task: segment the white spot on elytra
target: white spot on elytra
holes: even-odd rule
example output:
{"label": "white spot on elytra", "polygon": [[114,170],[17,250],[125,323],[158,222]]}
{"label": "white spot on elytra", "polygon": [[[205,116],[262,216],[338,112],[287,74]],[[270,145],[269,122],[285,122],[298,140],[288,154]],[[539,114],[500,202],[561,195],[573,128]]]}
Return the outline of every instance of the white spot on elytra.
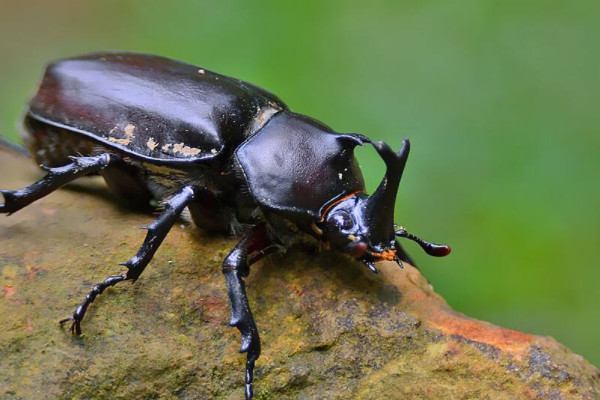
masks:
{"label": "white spot on elytra", "polygon": [[124,129],[124,131],[127,136],[131,138],[135,138],[134,131],[136,127],[136,126],[132,124],[128,124]]}
{"label": "white spot on elytra", "polygon": [[217,152],[217,150],[213,148],[212,150],[211,148],[211,153],[214,154],[218,153]]}
{"label": "white spot on elytra", "polygon": [[158,146],[158,143],[151,137],[147,142],[146,144],[148,148],[152,151]]}
{"label": "white spot on elytra", "polygon": [[128,145],[132,142],[131,141],[130,139],[119,139],[111,137],[109,137],[109,141],[119,144],[127,146]]}
{"label": "white spot on elytra", "polygon": [[203,69],[199,69],[198,72],[199,74],[204,75],[205,74],[205,70]]}
{"label": "white spot on elytra", "polygon": [[342,173],[338,173],[338,176],[341,181],[343,178],[343,174]]}
{"label": "white spot on elytra", "polygon": [[198,154],[202,151],[200,149],[187,146],[184,145],[184,143],[173,144],[173,152],[175,153],[179,153],[185,156],[193,156]]}

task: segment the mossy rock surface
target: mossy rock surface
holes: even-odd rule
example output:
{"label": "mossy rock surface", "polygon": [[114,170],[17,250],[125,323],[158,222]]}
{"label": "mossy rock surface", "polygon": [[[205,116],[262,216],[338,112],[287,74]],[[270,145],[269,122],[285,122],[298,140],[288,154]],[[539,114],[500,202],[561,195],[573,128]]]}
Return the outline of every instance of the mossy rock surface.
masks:
{"label": "mossy rock surface", "polygon": [[[0,221],[0,399],[243,399],[244,355],[239,354],[239,333],[229,326],[229,301],[220,268],[221,261],[236,240],[206,235],[184,221],[176,225],[141,278],[135,284],[123,283],[108,290],[92,304],[82,325],[84,336],[74,337],[57,322],[74,311],[92,285],[122,270],[118,265],[133,255],[145,236],[139,228],[152,220],[152,216],[126,208],[106,190],[101,180],[91,178],[65,188]],[[284,257],[274,256],[254,266],[246,285],[264,347],[256,367],[255,398],[261,399],[600,399],[600,376],[596,368],[552,339],[516,332],[466,317],[452,310],[432,288],[418,270],[408,265],[402,270],[392,263],[380,263],[380,275],[370,274],[365,268],[335,253],[293,250]],[[0,151],[1,188],[16,189],[33,182],[41,174],[29,160]]]}

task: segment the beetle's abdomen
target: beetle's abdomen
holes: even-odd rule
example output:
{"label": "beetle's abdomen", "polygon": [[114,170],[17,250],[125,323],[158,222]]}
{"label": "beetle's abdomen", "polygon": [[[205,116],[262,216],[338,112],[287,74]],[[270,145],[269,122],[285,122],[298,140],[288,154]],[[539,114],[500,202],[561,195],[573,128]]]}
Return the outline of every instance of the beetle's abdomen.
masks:
{"label": "beetle's abdomen", "polygon": [[91,155],[95,146],[94,142],[86,139],[74,134],[70,131],[45,124],[31,118],[26,117],[23,123],[24,132],[22,134],[26,147],[36,163],[36,164],[51,167],[56,167],[65,165],[71,162],[68,156],[76,156],[80,155],[84,156]]}

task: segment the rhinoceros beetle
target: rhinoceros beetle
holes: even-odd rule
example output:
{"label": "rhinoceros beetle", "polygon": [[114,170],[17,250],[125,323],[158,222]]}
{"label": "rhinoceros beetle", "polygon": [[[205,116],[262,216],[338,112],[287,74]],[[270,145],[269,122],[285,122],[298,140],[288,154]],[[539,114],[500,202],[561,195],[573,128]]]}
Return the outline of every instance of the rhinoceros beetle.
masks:
{"label": "rhinoceros beetle", "polygon": [[[111,190],[141,207],[161,201],[165,207],[158,218],[147,227],[147,235],[137,254],[124,264],[127,273],[111,276],[94,286],[72,315],[59,323],[70,322],[72,334],[81,334],[81,322],[89,306],[105,289],[123,281],[137,280],[186,206],[195,224],[207,231],[241,235],[239,242],[224,259],[222,266],[231,303],[231,324],[241,331],[241,352],[246,352],[245,398],[252,399],[253,368],[261,350],[259,335],[248,302],[243,278],[247,276],[251,265],[271,252],[287,248],[305,238],[331,246],[363,263],[375,273],[375,263],[382,260],[412,262],[398,242],[398,237],[414,240],[431,256],[445,256],[451,251],[448,246],[429,243],[396,226],[393,219],[395,198],[409,152],[409,141],[405,138],[399,151],[395,153],[385,142],[375,142],[360,134],[337,133],[319,121],[291,111],[278,97],[254,85],[191,65],[158,56],[127,53],[100,53],[57,61],[47,67],[38,90],[29,103],[23,119],[25,145],[30,155],[48,174],[23,190],[1,190],[5,202],[0,205],[0,213],[11,214],[79,177],[101,174]],[[366,194],[362,175],[353,153],[355,146],[371,144],[386,164],[385,175],[374,194]]]}

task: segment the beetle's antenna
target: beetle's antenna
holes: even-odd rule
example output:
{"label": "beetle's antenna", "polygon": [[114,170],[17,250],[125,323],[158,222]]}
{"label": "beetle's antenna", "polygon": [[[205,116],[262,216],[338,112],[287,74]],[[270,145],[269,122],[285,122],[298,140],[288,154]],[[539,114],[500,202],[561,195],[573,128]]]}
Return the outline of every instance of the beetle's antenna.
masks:
{"label": "beetle's antenna", "polygon": [[426,241],[419,237],[409,233],[402,227],[395,231],[396,236],[410,239],[418,243],[423,250],[428,254],[432,256],[439,257],[447,256],[451,251],[451,247],[447,245],[436,244]]}

